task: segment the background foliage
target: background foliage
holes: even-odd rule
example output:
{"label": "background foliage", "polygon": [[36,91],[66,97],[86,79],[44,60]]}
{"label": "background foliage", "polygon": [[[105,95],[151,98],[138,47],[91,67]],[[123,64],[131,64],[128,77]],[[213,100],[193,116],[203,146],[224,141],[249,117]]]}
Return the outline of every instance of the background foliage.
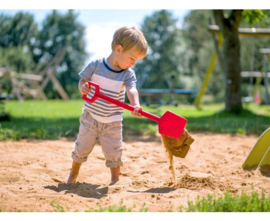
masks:
{"label": "background foliage", "polygon": [[[69,95],[76,98],[77,92],[77,83],[79,79],[78,73],[85,64],[85,60],[87,59],[87,54],[85,50],[86,42],[84,37],[85,29],[84,25],[78,21],[78,14],[71,10],[64,14],[60,14],[57,10],[53,10],[45,19],[42,23],[40,28],[38,28],[38,24],[34,21],[32,14],[20,12],[13,17],[1,14],[0,17],[0,66],[8,67],[12,70],[21,73],[32,73],[41,64],[47,63],[53,59],[59,49],[66,48],[66,53],[62,62],[58,65],[56,76]],[[54,99],[59,97],[55,89],[51,83],[44,90],[49,99]]]}
{"label": "background foliage", "polygon": [[[141,28],[149,44],[149,54],[134,67],[138,80],[138,86],[145,88],[168,88],[172,87],[184,89],[199,89],[204,79],[212,55],[215,50],[212,36],[208,30],[208,25],[214,22],[212,10],[191,10],[184,19],[183,25],[179,23],[179,18],[173,16],[169,10],[160,10],[148,16],[142,21]],[[61,15],[57,10],[52,10],[39,27],[32,14],[20,12],[13,17],[0,13],[0,66],[6,66],[19,73],[29,73],[35,70],[40,63],[52,60],[52,59],[60,48],[66,48],[67,52],[63,61],[58,65],[56,76],[71,98],[79,98],[80,94],[77,89],[78,73],[83,67],[89,56],[85,50],[86,42],[84,36],[86,27],[78,21],[78,15],[72,9]],[[241,45],[241,66],[243,71],[263,71],[262,55],[258,52],[260,48],[266,48],[270,43],[270,37],[240,37]],[[206,92],[203,102],[224,102],[224,77],[217,62]],[[256,10],[244,10],[240,27],[268,28],[270,24],[270,10],[264,10],[261,14]],[[254,91],[255,78],[242,78],[242,96],[251,96]],[[45,94],[52,99],[60,97],[51,83],[46,87]],[[1,79],[2,89],[10,92],[10,84]],[[176,98],[185,103],[191,103],[195,100],[184,96]],[[260,88],[262,100],[264,101],[263,81]]]}

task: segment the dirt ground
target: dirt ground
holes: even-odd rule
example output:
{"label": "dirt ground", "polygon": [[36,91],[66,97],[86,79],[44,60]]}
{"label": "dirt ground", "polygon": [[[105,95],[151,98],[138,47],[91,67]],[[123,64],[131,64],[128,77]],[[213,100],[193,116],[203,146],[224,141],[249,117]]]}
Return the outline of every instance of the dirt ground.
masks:
{"label": "dirt ground", "polygon": [[121,169],[120,182],[113,186],[109,186],[110,180],[110,171],[105,165],[105,161],[99,144],[96,145],[87,162],[83,164],[76,184],[68,185],[57,182],[63,180],[69,173],[71,165],[71,152],[74,146],[74,140],[61,139],[56,141],[42,140],[0,141],[0,210],[8,212],[15,211],[24,211],[28,212],[41,211],[57,211],[51,204],[52,200],[63,207],[65,211],[85,211],[91,208],[96,210],[99,206],[120,205],[121,199],[128,208],[136,205],[135,211],[140,210],[145,205],[151,213],[171,210],[176,211],[180,205],[187,206],[188,199],[194,201],[198,196],[203,197],[213,193],[217,195],[222,194],[228,189],[235,194],[241,194],[242,190],[248,194],[254,190],[261,193],[261,188],[269,197],[270,189],[270,176],[267,171],[255,170],[244,171],[241,166],[259,137],[254,135],[248,136],[242,135],[199,133],[192,134],[195,139],[190,151],[185,158],[174,158],[174,164],[176,169],[177,185],[173,186],[173,178],[169,166],[169,160],[165,149],[162,145],[160,137],[141,137],[130,136],[124,138],[124,148],[123,155],[124,165]]}

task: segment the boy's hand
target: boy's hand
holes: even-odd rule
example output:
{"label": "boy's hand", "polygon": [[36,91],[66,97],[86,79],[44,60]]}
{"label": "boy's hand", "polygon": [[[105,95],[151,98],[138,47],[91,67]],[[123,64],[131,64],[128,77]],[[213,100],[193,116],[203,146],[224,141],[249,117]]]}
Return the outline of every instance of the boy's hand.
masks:
{"label": "boy's hand", "polygon": [[141,118],[142,116],[140,112],[138,112],[142,110],[142,107],[138,106],[140,105],[135,105],[132,107],[136,108],[130,113],[134,116],[139,117]]}
{"label": "boy's hand", "polygon": [[91,91],[91,87],[89,87],[88,82],[86,82],[81,86],[80,90],[82,94],[87,94]]}

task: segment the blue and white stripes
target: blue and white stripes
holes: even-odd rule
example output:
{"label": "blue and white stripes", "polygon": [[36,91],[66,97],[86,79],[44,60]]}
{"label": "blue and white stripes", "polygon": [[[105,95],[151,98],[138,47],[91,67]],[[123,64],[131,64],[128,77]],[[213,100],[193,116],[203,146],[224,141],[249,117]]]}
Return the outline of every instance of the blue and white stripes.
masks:
{"label": "blue and white stripes", "polygon": [[[94,82],[100,86],[100,93],[122,102],[124,102],[125,96],[125,87],[136,86],[136,79],[134,71],[130,68],[125,70],[119,71],[115,71],[108,67],[102,59],[99,59],[88,64],[88,66],[81,72],[78,74],[85,80]],[[97,99],[93,104],[86,102],[83,108],[90,112],[93,118],[100,122],[105,123],[122,120],[122,116],[124,109],[101,99]],[[92,97],[95,91],[93,87],[88,95],[88,99]]]}

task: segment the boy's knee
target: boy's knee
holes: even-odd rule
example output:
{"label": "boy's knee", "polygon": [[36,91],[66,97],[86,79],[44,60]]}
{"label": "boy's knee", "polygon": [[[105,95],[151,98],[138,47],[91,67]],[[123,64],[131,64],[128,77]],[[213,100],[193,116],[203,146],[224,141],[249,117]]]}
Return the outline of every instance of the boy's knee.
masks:
{"label": "boy's knee", "polygon": [[79,156],[73,151],[72,150],[72,155],[71,156],[73,160],[77,163],[83,163],[87,161],[88,156]]}
{"label": "boy's knee", "polygon": [[115,168],[119,166],[123,166],[123,162],[120,158],[118,161],[112,161],[106,160],[106,164],[105,162],[106,166],[106,167],[113,168]]}

